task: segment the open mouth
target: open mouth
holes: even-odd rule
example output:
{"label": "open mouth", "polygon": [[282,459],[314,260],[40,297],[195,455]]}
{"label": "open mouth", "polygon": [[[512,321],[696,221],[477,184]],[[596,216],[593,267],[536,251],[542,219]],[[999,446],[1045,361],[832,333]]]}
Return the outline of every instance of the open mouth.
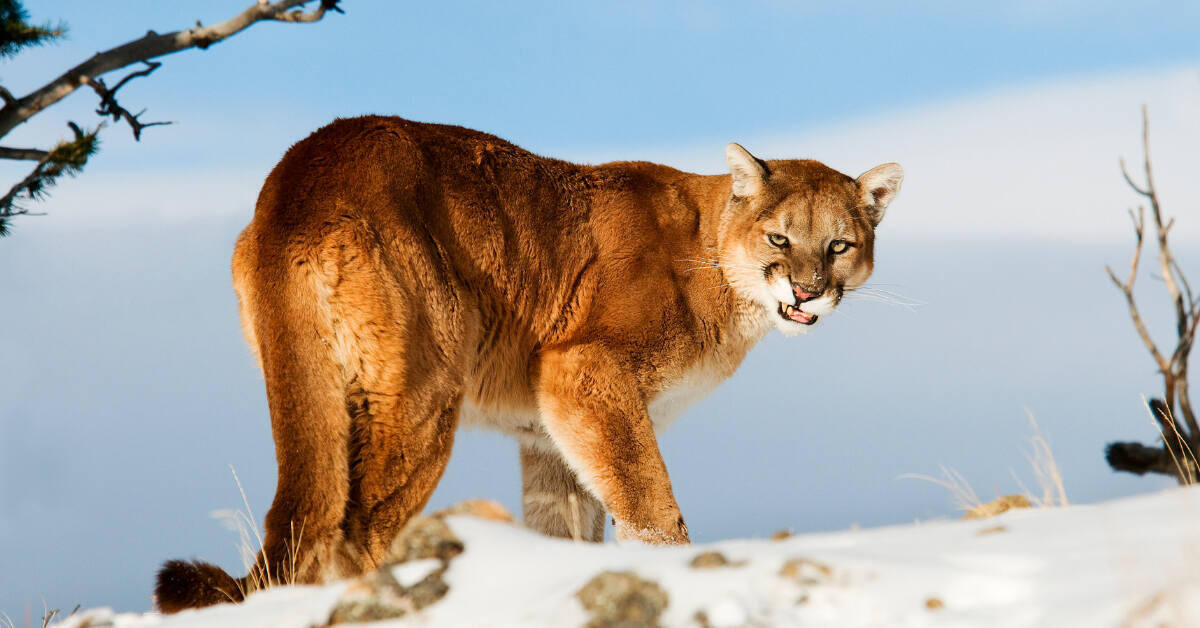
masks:
{"label": "open mouth", "polygon": [[819,316],[804,311],[799,307],[780,302],[779,313],[784,319],[797,323],[805,325],[813,325],[817,320]]}

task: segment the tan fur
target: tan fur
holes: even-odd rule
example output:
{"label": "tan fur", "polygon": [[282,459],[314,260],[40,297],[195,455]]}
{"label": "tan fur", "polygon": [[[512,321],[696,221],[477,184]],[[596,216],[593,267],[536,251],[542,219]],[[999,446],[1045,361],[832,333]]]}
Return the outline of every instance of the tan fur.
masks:
{"label": "tan fur", "polygon": [[[782,314],[794,290],[820,291],[814,306],[830,311],[845,292],[863,283],[872,270],[874,227],[899,186],[899,166],[881,166],[858,181],[812,161],[760,161],[733,144],[727,154],[733,176],[698,176],[655,164],[627,162],[585,166],[539,157],[501,139],[468,129],[380,117],[338,120],[291,148],[265,182],[253,220],[237,242],[233,268],[246,336],[263,367],[279,466],[278,490],[267,519],[260,569],[284,559],[290,542],[304,559],[295,581],[317,582],[374,568],[401,526],[424,507],[443,472],[459,422],[501,429],[520,439],[526,523],[548,534],[600,541],[605,511],[615,519],[617,537],[654,543],[686,543],[689,537],[655,439],[658,432],[690,403],[734,372],[748,351],[773,325],[790,333],[807,329]],[[839,238],[855,243],[846,253],[829,254],[830,241]],[[769,243],[768,233],[789,237],[786,249]]]}

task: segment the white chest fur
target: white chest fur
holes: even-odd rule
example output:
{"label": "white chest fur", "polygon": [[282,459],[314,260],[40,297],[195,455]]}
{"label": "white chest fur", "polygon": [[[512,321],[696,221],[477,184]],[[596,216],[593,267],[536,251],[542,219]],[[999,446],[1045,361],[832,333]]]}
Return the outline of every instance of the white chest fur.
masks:
{"label": "white chest fur", "polygon": [[[648,405],[648,411],[656,433],[661,434],[686,410],[713,390],[724,378],[718,370],[703,363],[694,367],[653,397]],[[535,408],[521,409],[508,409],[482,408],[467,401],[461,408],[459,422],[462,427],[489,429],[519,437],[535,436],[541,434],[539,413]]]}
{"label": "white chest fur", "polygon": [[[674,378],[660,391],[650,399],[647,408],[656,433],[661,434],[686,410],[713,390],[736,369],[745,353],[769,328],[768,324],[755,320],[744,329],[737,329],[732,342],[722,345],[703,356],[680,376]],[[461,409],[459,425],[495,430],[515,436],[524,442],[528,439],[545,440],[540,417],[535,407],[499,409],[480,407],[467,400]]]}
{"label": "white chest fur", "polygon": [[706,364],[701,364],[696,366],[651,399],[648,409],[656,434],[661,434],[688,408],[711,392],[724,378],[718,370]]}

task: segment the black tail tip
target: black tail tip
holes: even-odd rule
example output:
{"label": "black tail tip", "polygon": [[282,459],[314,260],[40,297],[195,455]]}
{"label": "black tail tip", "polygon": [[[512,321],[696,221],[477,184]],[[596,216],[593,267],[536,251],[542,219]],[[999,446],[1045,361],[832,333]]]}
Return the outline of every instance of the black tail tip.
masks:
{"label": "black tail tip", "polygon": [[156,578],[155,595],[156,605],[161,612],[169,614],[188,609],[203,607],[226,602],[240,602],[243,598],[243,591],[236,580],[220,568],[214,565],[200,561],[169,560],[159,571]]}

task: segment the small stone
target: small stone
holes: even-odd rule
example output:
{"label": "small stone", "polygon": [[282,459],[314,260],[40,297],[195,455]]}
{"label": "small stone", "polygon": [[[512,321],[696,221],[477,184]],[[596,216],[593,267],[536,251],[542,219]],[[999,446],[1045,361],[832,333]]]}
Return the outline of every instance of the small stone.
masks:
{"label": "small stone", "polygon": [[659,626],[658,619],[669,601],[666,592],[654,582],[642,579],[632,572],[605,571],[598,574],[575,594],[589,614],[588,628],[650,628]]}
{"label": "small stone", "polygon": [[690,562],[690,567],[695,568],[709,568],[729,566],[731,563],[722,553],[715,551],[709,551],[696,555]]}
{"label": "small stone", "polygon": [[779,541],[784,540],[794,535],[790,530],[785,529],[777,531],[770,536],[770,540],[775,541]]}
{"label": "small stone", "polygon": [[999,533],[1007,531],[1007,527],[1002,525],[998,525],[980,529],[977,533],[978,536],[982,536]]}
{"label": "small stone", "polygon": [[945,605],[943,601],[936,597],[929,597],[925,602],[925,606],[927,610],[934,611],[943,609]]}
{"label": "small stone", "polygon": [[977,506],[969,511],[964,515],[963,519],[980,519],[992,517],[1008,511],[1012,509],[1025,508],[1031,508],[1032,504],[1026,495],[1007,495],[982,505]]}
{"label": "small stone", "polygon": [[785,562],[779,573],[782,577],[791,579],[803,585],[814,585],[830,581],[833,576],[833,569],[827,565],[803,558],[794,558]]}

